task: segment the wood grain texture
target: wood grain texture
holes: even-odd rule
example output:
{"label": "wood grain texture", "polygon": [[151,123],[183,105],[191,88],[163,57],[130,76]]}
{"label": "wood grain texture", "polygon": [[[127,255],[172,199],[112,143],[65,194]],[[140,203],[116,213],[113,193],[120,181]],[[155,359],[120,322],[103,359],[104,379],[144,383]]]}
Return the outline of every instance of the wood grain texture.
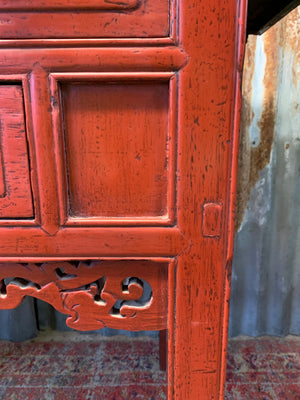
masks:
{"label": "wood grain texture", "polygon": [[[50,75],[52,117],[54,132],[56,163],[57,167],[60,222],[64,226],[172,226],[175,222],[176,141],[177,95],[175,74],[166,72],[118,73],[55,73]],[[66,97],[65,89],[72,90],[71,94]],[[79,208],[72,211],[72,201]],[[77,110],[75,119],[73,109]],[[80,212],[81,202],[84,207]]]}
{"label": "wood grain texture", "polygon": [[[227,0],[220,5],[215,2],[182,2],[179,14],[180,37],[184,48],[189,56],[189,62],[179,75],[179,107],[178,172],[180,182],[177,193],[178,211],[178,225],[183,233],[193,244],[178,259],[177,273],[174,378],[174,399],[220,399],[223,394],[224,372],[221,368],[224,348],[223,332],[224,318],[228,305],[224,305],[225,278],[228,259],[227,249],[229,238],[229,228],[231,221],[230,207],[233,199],[230,190],[230,180],[237,172],[231,170],[232,159],[237,157],[232,152],[232,142],[238,134],[237,130],[233,131],[233,113],[236,101],[236,71],[238,67],[237,37],[239,13],[239,3],[232,0]],[[202,216],[201,209],[206,202],[222,203],[224,212],[219,240],[201,235]]]}
{"label": "wood grain texture", "polygon": [[69,205],[71,217],[156,217],[168,218],[168,182],[169,178],[168,151],[170,140],[168,133],[169,95],[169,83],[151,82],[144,83],[117,82],[71,85],[63,85],[62,89],[68,176],[69,182]]}
{"label": "wood grain texture", "polygon": [[153,46],[124,47],[125,42],[122,47],[102,47],[98,48],[92,47],[74,48],[70,47],[62,48],[49,48],[46,52],[44,48],[22,48],[22,50],[15,48],[0,48],[0,74],[14,74],[29,73],[33,70],[34,66],[39,65],[47,71],[55,74],[64,73],[94,73],[105,72],[109,73],[116,72],[167,72],[176,71],[183,67],[188,61],[188,57],[183,48],[169,45],[165,47]]}
{"label": "wood grain texture", "polygon": [[13,230],[8,227],[2,227],[0,231],[0,259],[4,260],[20,260],[22,257],[31,259],[36,257],[40,258],[51,259],[66,257],[74,258],[83,257],[87,258],[103,256],[104,257],[114,256],[135,257],[167,257],[176,256],[191,244],[176,227],[78,227],[60,228],[54,235],[51,235],[39,227],[15,227]]}
{"label": "wood grain texture", "polygon": [[21,85],[0,85],[0,218],[12,219],[13,218],[33,218],[34,214],[32,200],[31,187],[29,177],[29,156],[28,156],[24,114],[22,89]]}
{"label": "wood grain texture", "polygon": [[231,289],[231,280],[232,264],[234,245],[235,221],[235,210],[237,186],[238,153],[239,145],[239,134],[241,117],[242,99],[242,94],[241,89],[246,40],[247,1],[240,1],[237,11],[238,15],[238,23],[236,31],[236,58],[237,62],[235,70],[235,86],[234,105],[232,127],[233,132],[232,143],[232,157],[230,169],[230,178],[229,191],[230,195],[229,206],[228,238],[227,247],[227,262],[225,270],[225,277],[224,294],[222,318],[221,347],[222,351],[221,355],[220,366],[222,372],[220,379],[220,398],[223,399],[225,394],[225,389],[227,353],[227,348],[229,321],[229,309]]}
{"label": "wood grain texture", "polygon": [[59,228],[59,220],[58,199],[56,179],[56,172],[54,151],[54,141],[52,131],[52,120],[50,102],[50,89],[47,72],[37,63],[35,65],[30,77],[30,91],[32,127],[35,149],[36,177],[38,190],[37,219],[41,225],[43,230],[49,234],[55,234]]}
{"label": "wood grain texture", "polygon": [[222,204],[210,203],[205,203],[203,206],[202,230],[202,232],[203,236],[208,237],[213,237],[217,238],[219,237],[221,233],[222,219]]}

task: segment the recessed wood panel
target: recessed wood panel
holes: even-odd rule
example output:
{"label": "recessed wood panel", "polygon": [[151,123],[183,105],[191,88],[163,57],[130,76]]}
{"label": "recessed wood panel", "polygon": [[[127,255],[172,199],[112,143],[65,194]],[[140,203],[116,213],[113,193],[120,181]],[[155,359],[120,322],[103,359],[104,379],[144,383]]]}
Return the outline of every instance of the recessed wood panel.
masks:
{"label": "recessed wood panel", "polygon": [[5,39],[26,39],[41,38],[45,39],[60,38],[64,39],[69,38],[129,38],[142,37],[147,38],[168,37],[170,32],[170,0],[126,0],[122,1],[112,0],[47,0],[43,1],[35,0],[6,0],[0,4],[0,38]]}
{"label": "recessed wood panel", "polygon": [[29,218],[33,217],[33,208],[31,191],[29,173],[29,163],[25,127],[22,89],[21,85],[0,85],[0,218],[17,218]]}
{"label": "recessed wood panel", "polygon": [[117,81],[109,83],[105,82],[89,84],[63,84],[61,88],[64,119],[64,130],[69,197],[69,217],[88,218],[92,217],[115,218],[168,218],[170,203],[169,199],[171,158],[170,146],[171,136],[169,125],[169,82],[144,82]]}

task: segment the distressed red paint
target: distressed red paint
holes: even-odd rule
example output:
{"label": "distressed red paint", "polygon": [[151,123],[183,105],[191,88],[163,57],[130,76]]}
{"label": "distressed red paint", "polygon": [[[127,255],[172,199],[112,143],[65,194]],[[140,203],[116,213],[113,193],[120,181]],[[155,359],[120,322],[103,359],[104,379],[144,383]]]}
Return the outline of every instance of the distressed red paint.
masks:
{"label": "distressed red paint", "polygon": [[[8,286],[2,281],[0,303],[4,309],[18,305],[24,295],[42,298],[69,316],[69,325],[79,329],[96,329],[104,325],[127,329],[155,329],[168,332],[168,400],[221,399],[223,395],[228,303],[233,236],[233,209],[239,117],[239,93],[246,1],[190,1],[127,1],[108,6],[106,2],[85,1],[85,10],[80,9],[78,0],[46,2],[40,7],[33,1],[5,1],[5,10],[0,8],[0,79],[3,87],[13,91],[18,86],[18,101],[22,100],[18,129],[23,120],[23,139],[27,141],[21,158],[12,147],[2,148],[1,192],[10,181],[5,154],[15,159],[16,167],[27,173],[22,179],[22,195],[15,199],[21,210],[29,192],[32,211],[18,217],[0,214],[0,269],[2,278],[15,278]],[[143,288],[142,279],[150,284],[153,293],[146,303],[138,303]],[[80,262],[98,265],[97,269],[81,268]],[[128,305],[116,310],[114,304],[120,300]],[[52,262],[60,264],[53,276]],[[67,277],[73,285],[66,289]],[[55,13],[53,25],[48,23]],[[1,140],[8,133],[1,131]],[[72,268],[71,260],[79,264]]]}

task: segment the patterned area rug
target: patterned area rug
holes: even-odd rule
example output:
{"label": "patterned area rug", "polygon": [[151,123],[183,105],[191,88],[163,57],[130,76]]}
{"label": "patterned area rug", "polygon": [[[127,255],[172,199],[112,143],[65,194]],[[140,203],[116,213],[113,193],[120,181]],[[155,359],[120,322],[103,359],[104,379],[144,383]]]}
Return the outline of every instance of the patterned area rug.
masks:
{"label": "patterned area rug", "polygon": [[[166,399],[166,374],[159,369],[159,356],[158,341],[152,338],[101,337],[100,335],[83,335],[76,333],[59,333],[51,332],[42,334],[36,339],[22,343],[0,342],[0,400],[147,400],[159,400]],[[226,392],[226,400],[267,400],[271,399],[286,400],[300,400],[300,338],[290,337],[285,339],[273,338],[250,339],[246,338],[231,339],[229,343]]]}
{"label": "patterned area rug", "polygon": [[265,337],[259,338],[243,338],[231,339],[228,345],[227,366],[226,389],[226,400],[300,400],[300,337],[290,337],[284,338]]}

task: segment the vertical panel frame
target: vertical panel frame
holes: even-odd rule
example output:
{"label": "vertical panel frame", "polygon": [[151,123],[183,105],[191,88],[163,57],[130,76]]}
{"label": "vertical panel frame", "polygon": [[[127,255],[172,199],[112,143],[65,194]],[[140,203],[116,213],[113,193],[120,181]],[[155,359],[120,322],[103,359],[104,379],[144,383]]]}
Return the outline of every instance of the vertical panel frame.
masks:
{"label": "vertical panel frame", "polygon": [[38,206],[39,220],[39,224],[42,230],[47,234],[51,236],[55,235],[59,228],[59,213],[58,202],[57,179],[57,170],[53,151],[54,147],[54,143],[52,122],[50,104],[51,99],[50,95],[49,76],[47,71],[38,63],[36,63],[28,79],[29,84],[30,118],[33,135],[35,165],[37,188],[39,201]]}
{"label": "vertical panel frame", "polygon": [[[227,341],[228,305],[230,278],[230,266],[232,254],[234,186],[230,183],[235,180],[237,154],[238,120],[237,77],[244,51],[239,48],[245,33],[245,1],[226,0],[221,4],[214,0],[209,2],[186,0],[179,3],[179,40],[189,57],[189,62],[178,74],[178,131],[178,184],[177,188],[178,228],[192,244],[177,257],[176,297],[174,339],[174,394],[169,400],[220,400],[224,398],[225,362]],[[211,227],[204,220],[207,203],[222,205],[222,219],[220,208],[216,216],[218,228],[217,236],[206,229]]]}

